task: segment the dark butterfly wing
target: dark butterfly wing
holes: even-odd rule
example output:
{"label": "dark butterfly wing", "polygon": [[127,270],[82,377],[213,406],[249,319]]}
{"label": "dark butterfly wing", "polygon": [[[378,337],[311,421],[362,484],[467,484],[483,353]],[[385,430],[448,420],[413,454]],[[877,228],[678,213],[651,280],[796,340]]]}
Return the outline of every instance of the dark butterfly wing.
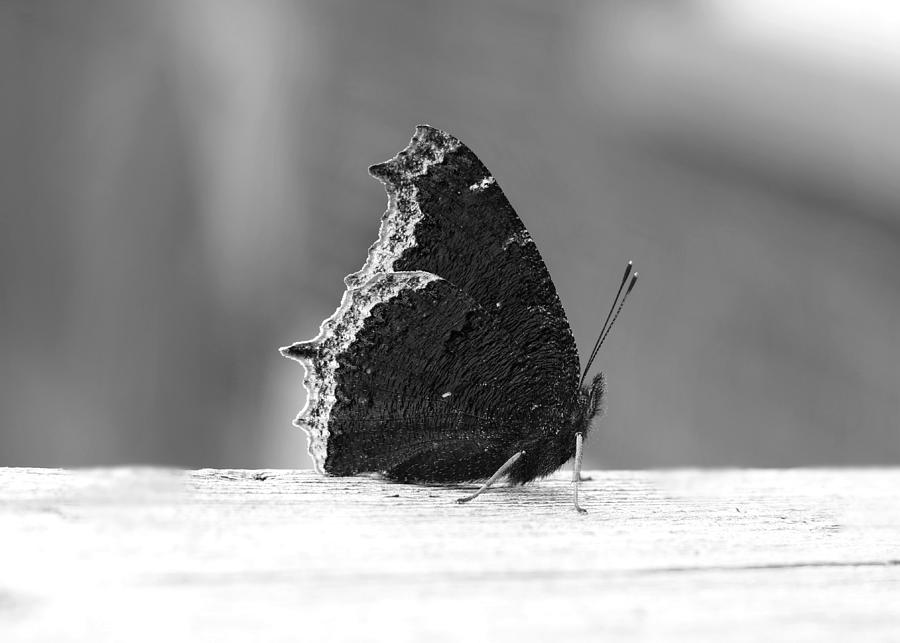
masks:
{"label": "dark butterfly wing", "polygon": [[[514,341],[493,314],[449,282],[426,272],[380,273],[361,286],[347,291],[336,313],[323,323],[319,336],[282,350],[305,365],[309,402],[296,422],[310,434],[310,452],[319,470],[337,476],[373,471],[383,472],[394,479],[443,481],[479,479],[491,475],[511,454],[544,438],[522,429],[528,424],[533,428],[546,415],[547,391],[540,363]],[[525,331],[544,323],[543,317],[522,320]],[[541,332],[558,334],[559,329],[546,327]]]}
{"label": "dark butterfly wing", "polygon": [[[579,361],[576,344],[552,280],[532,238],[489,171],[469,148],[446,132],[420,124],[408,146],[393,159],[371,167],[369,172],[384,183],[389,199],[377,241],[370,248],[364,267],[344,280],[349,288],[358,287],[375,274],[392,271],[428,271],[451,282],[490,312],[529,354],[542,365],[545,382],[560,399],[577,391]],[[521,319],[541,317],[560,332],[545,334],[541,323],[522,328]]]}
{"label": "dark butterfly wing", "polygon": [[[466,146],[452,136],[428,126],[419,126],[409,146],[388,162],[369,168],[385,185],[390,201],[363,268],[344,279],[348,288],[336,313],[323,322],[318,337],[282,350],[306,365],[309,400],[296,422],[310,434],[310,452],[319,471],[337,475],[380,470],[400,480],[465,480],[489,476],[514,452],[536,436],[553,435],[578,394],[579,361],[574,339],[550,276],[528,232],[483,164]],[[565,460],[547,446],[532,452],[545,454],[542,462],[524,458],[510,477],[522,480],[557,469]]]}

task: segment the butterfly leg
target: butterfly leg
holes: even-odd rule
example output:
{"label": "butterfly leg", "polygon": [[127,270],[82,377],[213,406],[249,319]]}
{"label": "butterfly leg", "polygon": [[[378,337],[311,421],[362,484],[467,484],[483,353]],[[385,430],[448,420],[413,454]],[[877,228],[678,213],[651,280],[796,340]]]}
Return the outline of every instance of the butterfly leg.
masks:
{"label": "butterfly leg", "polygon": [[525,452],[524,450],[516,453],[505,462],[479,489],[475,493],[468,496],[457,499],[456,503],[464,503],[472,500],[486,491],[499,479],[506,474],[509,469],[514,465]]}
{"label": "butterfly leg", "polygon": [[574,467],[573,471],[574,499],[574,508],[580,513],[586,513],[588,512],[579,505],[578,497],[580,482],[582,481],[581,472],[583,453],[583,437],[582,433],[576,433],[576,450]]}

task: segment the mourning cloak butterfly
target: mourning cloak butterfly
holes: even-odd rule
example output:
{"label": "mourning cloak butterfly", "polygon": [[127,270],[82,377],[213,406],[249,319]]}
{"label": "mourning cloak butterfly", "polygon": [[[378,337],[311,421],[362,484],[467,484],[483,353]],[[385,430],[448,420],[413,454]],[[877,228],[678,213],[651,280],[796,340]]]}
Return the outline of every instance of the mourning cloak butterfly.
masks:
{"label": "mourning cloak butterfly", "polygon": [[630,261],[612,309],[581,378],[576,344],[551,278],[532,238],[487,169],[469,148],[442,130],[419,125],[408,147],[389,161],[368,168],[385,186],[389,199],[377,239],[361,269],[345,278],[347,289],[337,310],[323,322],[317,337],[282,348],[281,353],[304,364],[308,401],[294,423],[309,434],[309,451],[318,472],[339,477],[373,472],[401,482],[457,482],[489,479],[476,493],[459,501],[471,500],[503,475],[518,484],[550,474],[575,456],[575,507],[578,503],[582,437],[604,408],[604,377],[599,373],[587,387],[582,386],[593,359],[637,277],[635,272],[623,298],[618,299],[631,272]]}

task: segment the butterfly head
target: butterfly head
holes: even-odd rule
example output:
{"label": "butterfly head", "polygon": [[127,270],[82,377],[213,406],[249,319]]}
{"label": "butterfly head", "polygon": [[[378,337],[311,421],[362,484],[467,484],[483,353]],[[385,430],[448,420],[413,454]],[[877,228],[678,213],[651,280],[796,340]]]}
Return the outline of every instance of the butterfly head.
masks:
{"label": "butterfly head", "polygon": [[602,417],[605,412],[605,399],[606,385],[605,378],[603,373],[598,373],[593,379],[588,387],[583,388],[582,393],[585,399],[585,421],[588,426],[594,418]]}
{"label": "butterfly head", "polygon": [[605,410],[605,393],[606,387],[604,373],[598,373],[592,380],[589,385],[581,387],[577,397],[577,401],[569,419],[569,434],[580,433],[586,436],[594,419],[604,416]]}

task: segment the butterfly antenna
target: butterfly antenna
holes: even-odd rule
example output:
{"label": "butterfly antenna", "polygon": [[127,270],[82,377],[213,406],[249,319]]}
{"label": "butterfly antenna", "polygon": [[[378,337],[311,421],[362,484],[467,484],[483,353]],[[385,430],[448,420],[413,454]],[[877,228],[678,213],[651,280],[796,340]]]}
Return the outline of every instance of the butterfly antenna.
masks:
{"label": "butterfly antenna", "polygon": [[[582,375],[579,385],[579,388],[582,385],[587,375],[598,352],[606,333],[620,296],[625,285],[632,271],[633,262],[629,261],[627,265],[615,297],[593,348]],[[630,291],[634,284],[634,279],[626,294]]]}
{"label": "butterfly antenna", "polygon": [[620,303],[615,313],[600,342],[600,347],[604,343],[611,329],[615,323],[623,307],[628,295],[634,287],[638,278],[638,273],[635,272],[627,290]]}

